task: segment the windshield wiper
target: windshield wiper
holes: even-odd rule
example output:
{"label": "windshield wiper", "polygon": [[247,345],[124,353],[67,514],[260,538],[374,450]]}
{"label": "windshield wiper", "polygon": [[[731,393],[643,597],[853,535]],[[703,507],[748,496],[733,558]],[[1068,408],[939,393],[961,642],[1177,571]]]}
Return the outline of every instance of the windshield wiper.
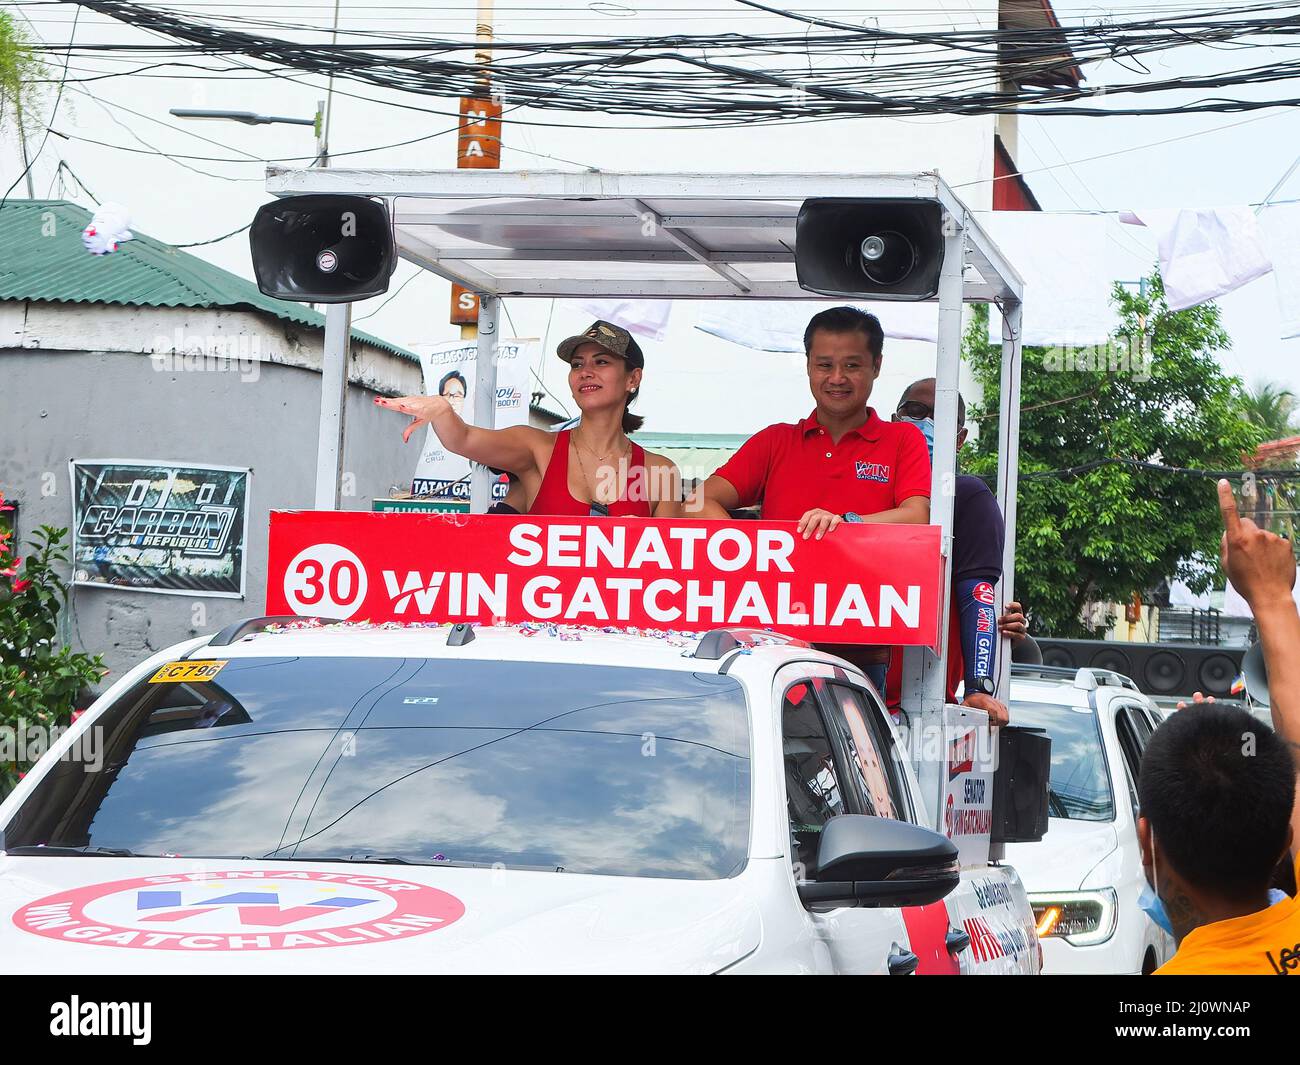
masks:
{"label": "windshield wiper", "polygon": [[400,865],[488,869],[503,869],[507,871],[566,872],[563,866],[546,865],[512,864],[441,859],[424,859],[392,854],[308,855],[257,857],[241,854],[218,855],[212,854],[140,854],[125,848],[100,847],[90,848],[55,845],[23,845],[4,849],[5,855],[32,856],[123,857],[211,860],[230,860],[276,862],[325,862],[371,864],[396,864]]}
{"label": "windshield wiper", "polygon": [[1049,809],[1057,812],[1059,816],[1065,819],[1070,819],[1071,816],[1068,809],[1062,799],[1058,796],[1056,792],[1049,787],[1048,791]]}
{"label": "windshield wiper", "polygon": [[411,859],[400,856],[376,855],[368,855],[363,857],[350,856],[346,859],[335,859],[350,861],[469,868],[490,870],[552,872],[562,873],[566,871],[563,866],[547,865],[507,864],[503,862],[490,862],[443,859]]}
{"label": "windshield wiper", "polygon": [[391,854],[355,854],[331,859],[322,859],[349,862],[383,864],[420,865],[426,865],[435,866],[452,864],[444,859],[425,858],[412,858],[401,855]]}
{"label": "windshield wiper", "polygon": [[[563,867],[551,865],[510,865],[500,862],[480,862],[459,860],[414,858],[395,854],[354,854],[345,856],[295,856],[286,860],[301,861],[334,862],[368,864],[392,864],[420,866],[486,869],[500,869],[512,871],[565,872]],[[282,859],[265,859],[269,861]]]}
{"label": "windshield wiper", "polygon": [[158,855],[140,855],[128,849],[120,848],[98,847],[93,848],[50,845],[27,845],[5,848],[5,855],[83,856],[98,857],[161,857]]}

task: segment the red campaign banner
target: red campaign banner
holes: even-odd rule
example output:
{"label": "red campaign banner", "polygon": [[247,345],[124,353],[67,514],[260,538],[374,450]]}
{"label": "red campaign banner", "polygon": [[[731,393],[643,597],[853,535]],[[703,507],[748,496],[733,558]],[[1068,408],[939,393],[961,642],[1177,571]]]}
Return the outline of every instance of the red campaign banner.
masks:
{"label": "red campaign banner", "polygon": [[939,626],[941,572],[940,529],[930,525],[843,524],[820,541],[802,539],[794,522],[741,522],[394,513],[277,511],[270,515],[267,612],[374,622],[536,622],[694,631],[723,627],[770,628],[814,642],[936,646]]}

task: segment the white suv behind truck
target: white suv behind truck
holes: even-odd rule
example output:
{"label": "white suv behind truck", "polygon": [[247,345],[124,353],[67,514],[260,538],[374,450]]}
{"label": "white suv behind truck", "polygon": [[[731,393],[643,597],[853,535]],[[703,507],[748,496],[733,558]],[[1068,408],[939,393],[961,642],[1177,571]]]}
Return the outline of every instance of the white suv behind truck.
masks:
{"label": "white suv behind truck", "polygon": [[548,626],[284,625],[259,618],[170,648],[125,674],[58,742],[0,807],[0,969],[14,973],[486,972],[873,973],[951,972],[1036,973],[1042,965],[1029,900],[1014,869],[990,863],[959,870],[953,842],[929,827],[896,732],[867,681],[843,661],[766,633],[632,634]]}
{"label": "white suv behind truck", "polygon": [[1040,842],[1006,845],[1006,857],[1022,874],[1031,899],[1044,952],[1045,974],[1148,974],[1172,956],[1175,942],[1139,908],[1138,901],[1146,883],[1136,835],[1138,773],[1144,748],[1164,716],[1130,678],[1097,668],[1074,670],[1037,666],[1013,666],[1010,712],[1013,725],[1044,728],[1052,740],[1048,832]]}

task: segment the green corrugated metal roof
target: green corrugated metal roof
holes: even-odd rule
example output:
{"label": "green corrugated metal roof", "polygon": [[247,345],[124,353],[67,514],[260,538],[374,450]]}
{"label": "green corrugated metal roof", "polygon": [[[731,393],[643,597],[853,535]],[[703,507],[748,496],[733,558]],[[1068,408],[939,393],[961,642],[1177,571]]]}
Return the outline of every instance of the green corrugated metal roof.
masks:
{"label": "green corrugated metal roof", "polygon": [[642,446],[656,451],[662,448],[687,449],[701,449],[735,451],[750,438],[748,434],[672,433],[644,432],[635,433],[635,440]]}
{"label": "green corrugated metal roof", "polygon": [[663,455],[673,461],[688,481],[702,481],[708,478],[730,458],[749,437],[742,435],[730,434],[637,432],[631,438],[644,448]]}
{"label": "green corrugated metal roof", "polygon": [[[132,230],[136,239],[121,244],[117,252],[99,257],[86,252],[80,237],[92,214],[77,204],[60,200],[16,200],[0,206],[0,300],[117,304],[126,306],[247,309],[264,312],[282,320],[324,330],[325,316],[300,304],[276,300],[261,293],[253,283],[189,253]],[[354,329],[352,337],[418,363],[415,353]]]}

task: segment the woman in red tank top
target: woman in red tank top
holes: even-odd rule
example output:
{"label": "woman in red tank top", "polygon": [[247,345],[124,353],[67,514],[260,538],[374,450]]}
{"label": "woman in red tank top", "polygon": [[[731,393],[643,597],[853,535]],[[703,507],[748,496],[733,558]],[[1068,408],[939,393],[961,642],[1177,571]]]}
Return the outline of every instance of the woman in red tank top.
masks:
{"label": "woman in red tank top", "polygon": [[569,385],[582,419],[577,427],[554,434],[525,425],[496,431],[467,425],[442,396],[407,396],[394,399],[376,398],[376,404],[413,416],[403,433],[404,442],[422,424],[430,424],[444,447],[475,462],[514,474],[528,514],[635,517],[670,517],[680,515],[680,478],[675,464],[663,456],[645,451],[627,439],[644,421],[627,410],[638,393],[644,366],[642,349],[625,329],[599,320],[581,335],[565,339],[556,352],[570,366]]}

